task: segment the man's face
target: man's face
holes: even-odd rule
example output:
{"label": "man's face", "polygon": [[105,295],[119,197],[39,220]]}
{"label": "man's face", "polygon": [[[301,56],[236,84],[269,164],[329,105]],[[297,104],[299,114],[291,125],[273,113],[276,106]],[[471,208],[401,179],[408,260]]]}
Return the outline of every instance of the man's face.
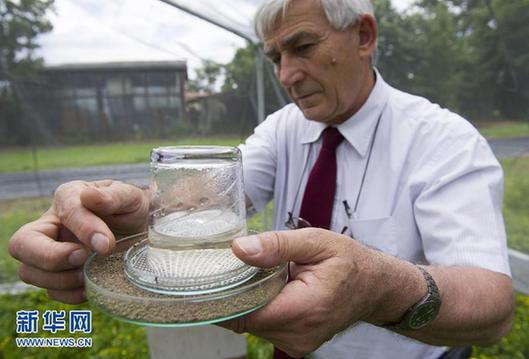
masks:
{"label": "man's face", "polygon": [[279,18],[274,29],[265,38],[265,53],[275,63],[278,78],[292,99],[308,119],[332,125],[343,122],[358,110],[369,93],[367,74],[370,68],[369,57],[360,47],[361,36],[360,25],[351,26],[343,31],[336,31],[329,23],[318,0],[295,0],[290,3],[286,16]]}

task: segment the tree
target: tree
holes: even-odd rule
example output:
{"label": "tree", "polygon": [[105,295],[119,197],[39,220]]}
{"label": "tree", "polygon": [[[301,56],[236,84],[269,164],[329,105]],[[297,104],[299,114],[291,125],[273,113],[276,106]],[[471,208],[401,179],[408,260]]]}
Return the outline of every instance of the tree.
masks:
{"label": "tree", "polygon": [[5,79],[10,73],[17,74],[25,74],[35,70],[42,65],[42,59],[34,56],[34,52],[39,46],[36,41],[37,36],[52,30],[52,24],[45,17],[47,11],[53,7],[54,0],[4,0],[0,2],[0,76]]}
{"label": "tree", "polygon": [[[225,66],[225,80],[221,90],[225,92],[233,91],[239,96],[250,96],[255,106],[256,82],[256,46],[250,43],[246,47],[238,49],[232,61]],[[268,59],[264,59],[264,79],[265,101],[265,112],[268,114],[277,110],[289,101],[288,96],[279,84],[276,78],[274,65]]]}
{"label": "tree", "polygon": [[223,91],[236,91],[239,93],[247,93],[254,90],[255,68],[255,46],[249,43],[246,47],[238,49],[232,61],[226,65],[225,81],[222,88]]}
{"label": "tree", "polygon": [[51,31],[52,25],[45,17],[48,10],[52,9],[54,0],[0,0],[0,141],[5,144],[24,144],[27,140],[28,124],[24,122],[24,117],[17,94],[13,90],[17,81],[21,78],[35,75],[37,71],[43,64],[43,59],[35,56],[35,51],[39,46],[35,39],[41,34]]}
{"label": "tree", "polygon": [[203,66],[196,71],[196,78],[188,82],[187,86],[188,90],[192,91],[201,92],[206,92],[211,93],[215,92],[215,86],[218,80],[224,72],[224,65],[215,62],[210,60],[203,60]]}
{"label": "tree", "polygon": [[529,21],[529,0],[415,0],[413,11],[402,14],[395,12],[388,0],[375,0],[380,31],[379,50],[380,55],[378,66],[388,82],[406,91],[419,94],[461,113],[470,120],[507,119],[526,119],[529,105],[529,44],[526,40],[529,36],[529,28],[523,25]]}
{"label": "tree", "polygon": [[529,20],[529,0],[502,1],[498,0],[449,0],[449,4],[454,8],[459,20],[460,28],[467,51],[467,57],[465,61],[465,80],[462,85],[459,98],[464,111],[474,117],[482,120],[491,119],[522,119],[527,117],[529,98],[529,87],[527,83],[529,79],[529,47],[526,40],[529,35],[529,29],[525,25]]}
{"label": "tree", "polygon": [[392,5],[390,0],[379,0],[374,2],[379,31],[377,50],[377,61],[376,65],[387,81],[397,88],[406,89],[412,89],[414,85],[414,79],[416,71],[417,61],[421,56],[421,52],[415,41],[415,30],[409,20],[400,13],[396,11]]}

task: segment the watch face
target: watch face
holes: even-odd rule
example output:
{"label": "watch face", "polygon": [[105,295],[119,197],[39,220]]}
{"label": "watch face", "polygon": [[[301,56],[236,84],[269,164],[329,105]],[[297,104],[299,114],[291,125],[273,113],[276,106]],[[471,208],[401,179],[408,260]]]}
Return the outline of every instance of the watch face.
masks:
{"label": "watch face", "polygon": [[412,315],[409,320],[409,325],[411,329],[418,329],[423,327],[427,325],[436,315],[439,309],[439,303],[435,302],[426,302],[421,305],[416,309]]}

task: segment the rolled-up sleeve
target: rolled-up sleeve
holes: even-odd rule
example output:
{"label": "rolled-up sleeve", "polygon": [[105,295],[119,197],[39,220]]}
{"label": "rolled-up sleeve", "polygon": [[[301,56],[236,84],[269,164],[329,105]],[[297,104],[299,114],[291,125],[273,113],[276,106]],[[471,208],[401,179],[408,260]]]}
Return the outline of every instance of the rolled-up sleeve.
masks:
{"label": "rolled-up sleeve", "polygon": [[422,181],[424,186],[415,200],[414,207],[416,223],[420,233],[425,256],[430,264],[457,266],[475,266],[510,275],[506,237],[502,213],[503,191],[503,171],[485,139],[477,134],[466,136],[462,136],[439,147],[420,171],[423,175]]}

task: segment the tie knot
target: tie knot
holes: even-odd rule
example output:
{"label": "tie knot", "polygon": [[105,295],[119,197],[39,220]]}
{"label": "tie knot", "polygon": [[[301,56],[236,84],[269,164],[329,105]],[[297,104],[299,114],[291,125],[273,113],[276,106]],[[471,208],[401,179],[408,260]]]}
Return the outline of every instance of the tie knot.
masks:
{"label": "tie knot", "polygon": [[344,138],[342,134],[334,127],[328,127],[324,130],[323,135],[323,139],[322,148],[323,148],[334,151],[337,147],[343,140]]}

